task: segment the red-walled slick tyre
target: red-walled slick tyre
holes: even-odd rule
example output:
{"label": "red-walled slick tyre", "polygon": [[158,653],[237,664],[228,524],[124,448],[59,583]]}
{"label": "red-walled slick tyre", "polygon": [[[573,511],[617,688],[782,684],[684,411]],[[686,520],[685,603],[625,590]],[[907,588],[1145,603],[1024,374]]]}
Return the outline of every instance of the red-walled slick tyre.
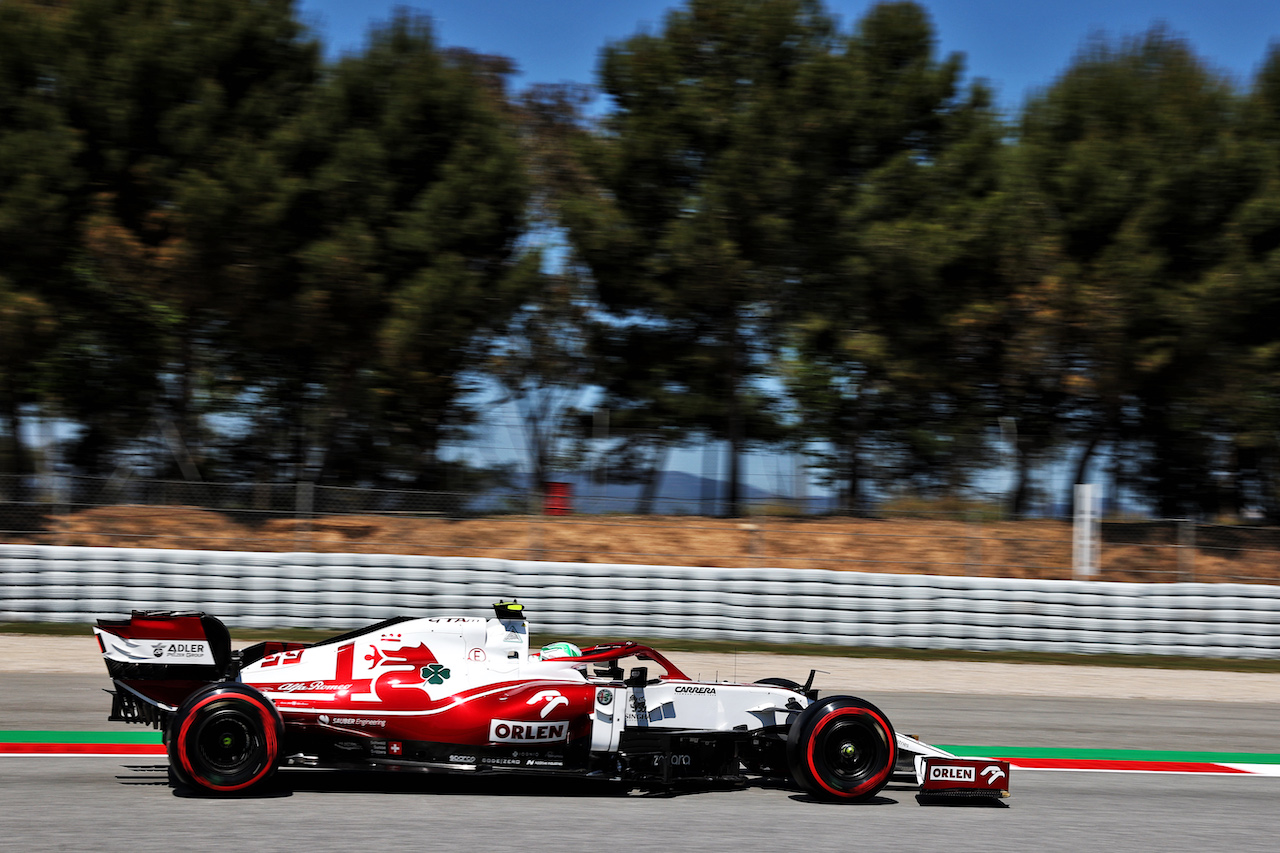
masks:
{"label": "red-walled slick tyre", "polygon": [[273,704],[254,688],[240,683],[220,683],[204,688],[191,695],[176,712],[170,722],[166,740],[171,769],[177,780],[198,791],[218,795],[244,792],[264,782],[274,773],[277,766],[283,729],[281,716]]}
{"label": "red-walled slick tyre", "polygon": [[788,766],[792,776],[806,791],[822,799],[846,801],[866,800],[878,793],[890,779],[896,759],[896,736],[888,718],[874,705],[854,697],[836,696],[816,701],[801,713],[789,731],[787,747]]}

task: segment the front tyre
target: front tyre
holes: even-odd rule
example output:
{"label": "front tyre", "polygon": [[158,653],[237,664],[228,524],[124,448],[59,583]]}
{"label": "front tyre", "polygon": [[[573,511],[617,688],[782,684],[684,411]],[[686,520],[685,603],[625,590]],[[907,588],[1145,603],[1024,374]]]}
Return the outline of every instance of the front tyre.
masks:
{"label": "front tyre", "polygon": [[822,799],[844,801],[868,800],[881,790],[891,777],[896,759],[896,735],[887,717],[873,705],[855,697],[835,696],[815,702],[802,712],[789,731],[787,746],[788,766],[792,776],[806,791]]}
{"label": "front tyre", "polygon": [[238,683],[220,683],[201,689],[188,698],[173,716],[166,740],[171,768],[178,781],[196,790],[213,794],[228,794],[242,792],[262,783],[273,774],[277,766],[283,729],[282,719],[272,703],[254,688]]}

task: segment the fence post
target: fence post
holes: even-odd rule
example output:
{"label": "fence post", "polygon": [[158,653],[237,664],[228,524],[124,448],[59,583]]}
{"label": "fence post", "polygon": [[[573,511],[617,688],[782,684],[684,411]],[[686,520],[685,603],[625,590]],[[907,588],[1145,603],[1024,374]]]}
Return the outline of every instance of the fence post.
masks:
{"label": "fence post", "polygon": [[1073,522],[1073,576],[1077,579],[1093,577],[1098,573],[1100,562],[1100,517],[1097,486],[1093,484],[1076,484],[1074,488],[1075,504]]}
{"label": "fence post", "polygon": [[529,514],[530,522],[527,560],[534,561],[539,560],[539,555],[542,549],[541,545],[543,517],[543,507],[538,504],[535,494],[531,494],[527,496],[526,510]]}
{"label": "fence post", "polygon": [[970,535],[967,552],[966,576],[982,576],[982,527],[981,510],[970,509],[968,513],[969,526],[976,529],[976,535]]}
{"label": "fence post", "polygon": [[1185,581],[1195,581],[1195,523],[1188,519],[1183,519],[1178,525],[1178,562],[1179,572]]}
{"label": "fence post", "polygon": [[768,544],[767,537],[767,525],[768,515],[767,511],[752,519],[757,528],[753,537],[754,542],[753,567],[768,566],[767,553]]}
{"label": "fence post", "polygon": [[301,551],[305,550],[303,546],[309,539],[310,527],[309,522],[313,514],[314,502],[314,482],[306,480],[297,482],[296,501],[296,516],[298,523],[295,528],[295,550]]}

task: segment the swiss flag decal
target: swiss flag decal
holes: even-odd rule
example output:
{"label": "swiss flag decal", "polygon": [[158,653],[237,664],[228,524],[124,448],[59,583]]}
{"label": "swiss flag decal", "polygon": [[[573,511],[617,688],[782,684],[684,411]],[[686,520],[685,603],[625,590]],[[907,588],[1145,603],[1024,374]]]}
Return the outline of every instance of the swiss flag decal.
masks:
{"label": "swiss flag decal", "polygon": [[388,743],[388,751],[390,755],[401,755],[403,752],[402,742],[392,741]]}

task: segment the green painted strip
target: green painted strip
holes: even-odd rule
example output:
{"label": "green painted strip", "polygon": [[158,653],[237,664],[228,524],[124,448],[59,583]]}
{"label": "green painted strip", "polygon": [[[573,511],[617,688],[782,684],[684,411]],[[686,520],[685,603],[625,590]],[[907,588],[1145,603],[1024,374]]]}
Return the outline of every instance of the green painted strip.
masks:
{"label": "green painted strip", "polygon": [[940,748],[956,754],[989,757],[1103,760],[1124,761],[1153,761],[1233,764],[1247,763],[1256,764],[1280,764],[1280,754],[1261,753],[1119,749],[1072,749],[1028,747],[959,745],[939,745]]}
{"label": "green painted strip", "polygon": [[0,743],[71,743],[110,744],[158,744],[162,742],[161,733],[157,731],[111,732],[79,731],[40,731],[0,730]]}
{"label": "green painted strip", "polygon": [[[1060,748],[972,745],[950,745],[938,744],[940,748],[961,755],[1062,759],[1153,761],[1234,764],[1280,764],[1280,754],[1262,753],[1117,749],[1064,749]],[[122,732],[0,730],[0,743],[91,743],[114,744],[158,744],[162,742],[161,733],[153,730]]]}

